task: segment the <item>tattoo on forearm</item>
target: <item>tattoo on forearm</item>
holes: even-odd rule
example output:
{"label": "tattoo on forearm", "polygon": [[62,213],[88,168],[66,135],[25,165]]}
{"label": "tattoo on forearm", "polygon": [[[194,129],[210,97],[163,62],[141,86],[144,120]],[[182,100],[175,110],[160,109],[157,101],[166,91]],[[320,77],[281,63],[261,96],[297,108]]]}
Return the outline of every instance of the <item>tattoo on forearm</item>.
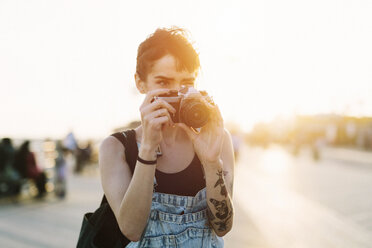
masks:
{"label": "tattoo on forearm", "polygon": [[227,172],[222,172],[224,171],[220,170],[217,173],[217,174],[219,178],[214,186],[215,189],[219,184],[221,188],[220,192],[221,194],[222,195],[226,197],[227,197],[227,192],[223,177],[223,175],[227,175]]}
{"label": "tattoo on forearm", "polygon": [[227,201],[225,200],[219,201],[215,199],[211,198],[210,201],[214,206],[217,211],[216,216],[216,217],[220,219],[224,219],[228,216],[229,210],[227,205]]}
{"label": "tattoo on forearm", "polygon": [[[230,203],[225,200],[219,201],[215,199],[211,198],[210,201],[214,206],[217,211],[214,217],[213,213],[210,214],[213,215],[213,219],[209,219],[212,220],[213,220],[217,217],[219,220],[215,222],[214,222],[217,226],[218,224],[218,230],[220,231],[224,231],[227,229],[227,225],[229,220],[232,216],[232,210],[231,203]],[[212,211],[209,209],[208,207],[209,211]]]}
{"label": "tattoo on forearm", "polygon": [[212,221],[216,219],[216,218],[213,213],[209,207],[208,205],[207,207],[207,214],[209,218],[210,221]]}

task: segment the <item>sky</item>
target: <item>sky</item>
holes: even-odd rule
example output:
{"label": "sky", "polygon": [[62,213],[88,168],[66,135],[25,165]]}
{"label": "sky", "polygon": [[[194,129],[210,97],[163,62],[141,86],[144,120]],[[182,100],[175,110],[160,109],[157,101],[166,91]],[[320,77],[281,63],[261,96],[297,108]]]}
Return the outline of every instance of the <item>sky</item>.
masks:
{"label": "sky", "polygon": [[150,34],[160,27],[180,26],[190,31],[201,60],[202,69],[198,82],[199,89],[206,90],[220,107],[225,120],[237,122],[244,130],[249,131],[255,123],[270,120],[279,116],[286,118],[298,114],[332,113],[359,116],[372,116],[372,2],[366,0],[260,1],[164,1],[126,1],[66,0],[62,1],[40,0],[0,0],[0,137],[31,138],[63,138],[71,129],[78,138],[101,138],[110,134],[112,130],[139,118],[139,107],[143,99],[136,89],[134,80],[137,46]]}

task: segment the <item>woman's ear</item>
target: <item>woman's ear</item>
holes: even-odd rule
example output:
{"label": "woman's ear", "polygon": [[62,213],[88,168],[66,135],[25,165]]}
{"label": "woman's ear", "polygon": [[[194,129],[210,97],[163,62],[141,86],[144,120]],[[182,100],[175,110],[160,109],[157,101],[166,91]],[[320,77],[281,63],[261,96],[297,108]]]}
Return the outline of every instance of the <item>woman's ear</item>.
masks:
{"label": "woman's ear", "polygon": [[139,91],[141,94],[145,94],[146,92],[146,83],[142,80],[138,74],[139,73],[135,73],[134,77],[135,75],[135,78],[136,86]]}

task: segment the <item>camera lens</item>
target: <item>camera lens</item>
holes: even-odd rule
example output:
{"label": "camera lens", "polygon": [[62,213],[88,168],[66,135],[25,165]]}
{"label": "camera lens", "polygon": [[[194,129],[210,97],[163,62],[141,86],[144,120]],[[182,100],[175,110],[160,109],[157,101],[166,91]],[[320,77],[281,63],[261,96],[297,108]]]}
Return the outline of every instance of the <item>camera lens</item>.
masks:
{"label": "camera lens", "polygon": [[199,101],[200,100],[184,100],[181,105],[180,114],[181,121],[185,123],[187,125],[194,128],[198,128],[203,126],[208,122],[209,118],[209,112],[207,107],[204,103]]}

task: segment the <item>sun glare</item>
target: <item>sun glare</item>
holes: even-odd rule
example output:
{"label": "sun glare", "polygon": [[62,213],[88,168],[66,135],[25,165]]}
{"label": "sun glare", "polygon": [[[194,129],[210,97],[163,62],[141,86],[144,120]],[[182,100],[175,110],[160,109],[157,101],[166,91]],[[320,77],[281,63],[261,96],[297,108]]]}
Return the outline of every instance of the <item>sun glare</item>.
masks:
{"label": "sun glare", "polygon": [[[0,75],[0,82],[7,83],[7,93],[1,100],[0,106],[12,106],[12,110],[3,108],[2,112],[7,116],[3,121],[0,135],[21,136],[59,136],[67,132],[69,127],[84,137],[101,136],[120,125],[131,122],[138,117],[138,108],[124,108],[137,104],[138,93],[133,94],[136,53],[139,44],[158,27],[180,26],[189,30],[200,55],[202,70],[198,86],[212,95],[222,111],[225,120],[238,122],[244,131],[248,131],[258,122],[267,122],[278,116],[292,116],[296,114],[332,113],[365,116],[372,115],[371,84],[371,50],[372,36],[365,25],[371,22],[371,14],[361,8],[348,9],[342,5],[325,5],[319,0],[311,4],[268,1],[232,1],[228,2],[216,1],[192,2],[181,6],[170,0],[164,6],[148,1],[146,11],[142,3],[98,5],[92,4],[88,6],[73,2],[68,9],[62,2],[47,1],[35,1],[20,8],[15,1],[9,1],[0,12],[0,32],[6,37],[0,41],[0,67],[5,68]],[[81,112],[82,97],[89,107]],[[48,117],[48,121],[40,121],[39,116]],[[140,15],[142,20],[131,25]],[[49,22],[43,22],[50,19],[49,13],[55,13]],[[47,124],[51,118],[55,125]],[[28,122],[28,128],[24,129],[24,122]],[[24,106],[28,106],[29,110],[25,111]]]}

